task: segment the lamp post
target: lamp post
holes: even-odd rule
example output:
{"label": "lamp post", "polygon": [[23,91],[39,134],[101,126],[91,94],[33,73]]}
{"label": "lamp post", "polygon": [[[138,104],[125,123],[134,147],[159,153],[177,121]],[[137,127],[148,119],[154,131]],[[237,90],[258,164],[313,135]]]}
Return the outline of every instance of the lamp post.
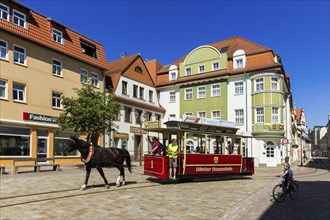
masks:
{"label": "lamp post", "polygon": [[142,129],[142,120],[140,120],[140,166],[142,166],[142,158],[143,144]]}

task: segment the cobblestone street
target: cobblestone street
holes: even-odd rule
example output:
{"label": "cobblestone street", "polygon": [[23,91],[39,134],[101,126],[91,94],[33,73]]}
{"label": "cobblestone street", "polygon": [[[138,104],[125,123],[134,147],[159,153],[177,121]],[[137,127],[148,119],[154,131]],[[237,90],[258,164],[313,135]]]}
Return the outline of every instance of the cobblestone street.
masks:
{"label": "cobblestone street", "polygon": [[283,203],[275,203],[271,198],[272,189],[280,180],[273,175],[280,172],[282,168],[256,168],[256,175],[249,177],[229,177],[217,179],[212,179],[176,184],[161,184],[144,175],[143,168],[138,163],[134,163],[132,175],[126,170],[127,185],[122,187],[115,187],[115,181],[119,172],[115,169],[104,169],[111,186],[109,190],[104,189],[103,181],[96,170],[92,170],[88,189],[84,191],[79,190],[85,178],[85,171],[76,166],[62,166],[60,172],[47,171],[39,173],[29,172],[13,175],[7,174],[1,176],[0,215],[1,219],[134,219],[330,219],[329,207],[330,187],[329,160],[322,158],[311,159],[305,166],[293,166],[293,170],[300,186],[298,198],[294,201],[287,197]]}

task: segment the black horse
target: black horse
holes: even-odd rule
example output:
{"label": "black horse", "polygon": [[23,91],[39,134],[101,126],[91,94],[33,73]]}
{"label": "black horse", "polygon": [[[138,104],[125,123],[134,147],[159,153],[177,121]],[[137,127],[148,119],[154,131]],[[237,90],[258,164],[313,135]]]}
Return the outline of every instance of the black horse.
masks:
{"label": "black horse", "polygon": [[109,189],[110,187],[106,178],[105,177],[102,167],[116,167],[120,170],[120,174],[117,179],[116,184],[118,186],[125,185],[125,177],[124,166],[123,164],[125,159],[129,171],[131,172],[131,160],[129,152],[127,150],[118,148],[105,148],[98,146],[92,145],[86,141],[84,141],[73,136],[69,140],[66,146],[63,151],[64,155],[75,150],[79,151],[81,155],[81,160],[85,163],[86,169],[86,174],[85,183],[81,186],[80,190],[85,190],[88,183],[90,173],[92,168],[96,168],[102,177],[105,183],[106,188]]}

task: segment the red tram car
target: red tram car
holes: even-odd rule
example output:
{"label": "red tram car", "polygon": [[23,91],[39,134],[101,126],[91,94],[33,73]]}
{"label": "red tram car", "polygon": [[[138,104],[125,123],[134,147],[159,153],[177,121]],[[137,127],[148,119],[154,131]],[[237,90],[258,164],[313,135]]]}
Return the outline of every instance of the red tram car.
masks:
{"label": "red tram car", "polygon": [[[178,179],[187,179],[234,174],[247,175],[254,175],[254,159],[250,157],[246,157],[244,143],[243,139],[251,137],[237,134],[238,129],[235,128],[235,124],[230,122],[196,117],[192,116],[187,116],[185,120],[179,119],[171,119],[165,123],[166,128],[150,128],[146,127],[144,130],[157,136],[161,143],[166,147],[172,138],[176,138],[179,146],[178,163],[177,173],[176,175]],[[164,155],[158,156],[146,154],[144,157],[144,174],[152,176],[161,179],[169,179],[169,174],[168,166],[169,158]],[[198,146],[196,150],[187,145],[187,139],[192,139],[196,140]],[[229,144],[228,140],[234,145],[233,152],[228,152]]]}

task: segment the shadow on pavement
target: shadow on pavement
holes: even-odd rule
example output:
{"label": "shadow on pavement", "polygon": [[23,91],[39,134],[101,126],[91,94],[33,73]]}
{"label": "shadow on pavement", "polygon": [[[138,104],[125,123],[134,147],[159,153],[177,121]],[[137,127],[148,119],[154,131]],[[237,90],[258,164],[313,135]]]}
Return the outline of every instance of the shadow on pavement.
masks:
{"label": "shadow on pavement", "polygon": [[[288,194],[285,199],[282,203],[278,203],[274,201],[272,206],[265,211],[260,217],[259,219],[265,220],[274,219],[330,219],[330,202],[329,198],[330,194],[330,183],[327,181],[322,181],[306,182],[298,182],[299,186],[299,192],[298,196],[296,200],[291,200]],[[271,194],[273,190],[269,190],[270,200],[273,201]]]}
{"label": "shadow on pavement", "polygon": [[308,163],[303,166],[306,167],[310,167],[318,169],[321,169],[330,170],[330,163],[326,161],[328,159],[324,158],[320,158],[322,157],[318,158],[317,157],[315,158],[314,158],[308,162]]}

